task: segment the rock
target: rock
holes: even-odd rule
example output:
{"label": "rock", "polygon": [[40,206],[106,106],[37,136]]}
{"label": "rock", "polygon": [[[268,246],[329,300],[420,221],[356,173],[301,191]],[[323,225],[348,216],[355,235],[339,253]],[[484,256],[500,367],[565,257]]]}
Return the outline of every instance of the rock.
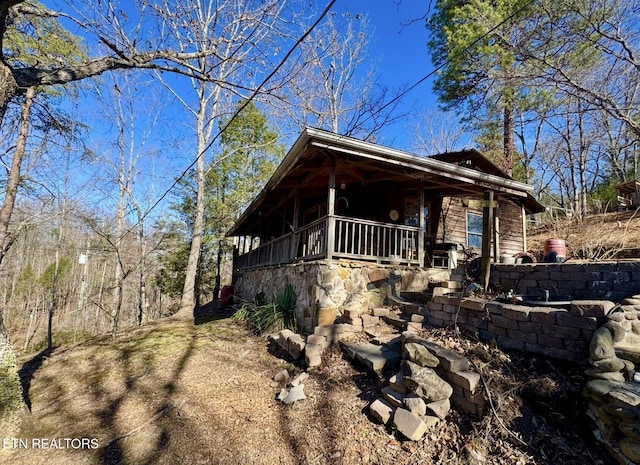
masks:
{"label": "rock", "polygon": [[277,400],[282,401],[286,398],[289,393],[289,390],[286,388],[282,388],[280,392],[276,397]]}
{"label": "rock", "polygon": [[635,463],[640,463],[640,443],[639,443],[628,438],[624,438],[619,443],[619,447],[622,453],[630,460]]}
{"label": "rock", "polygon": [[601,396],[605,396],[611,391],[616,388],[620,384],[616,383],[610,382],[606,380],[592,380],[587,383],[585,389],[596,395]]}
{"label": "rock", "polygon": [[423,367],[429,367],[433,368],[437,367],[439,363],[439,359],[434,355],[423,345],[416,343],[405,343],[404,350],[408,356],[409,360]]}
{"label": "rock", "polygon": [[405,397],[403,400],[404,407],[411,412],[419,416],[426,415],[426,411],[427,407],[424,401],[421,397]]}
{"label": "rock", "polygon": [[399,407],[403,406],[406,395],[399,393],[388,386],[381,389],[381,392],[385,400],[390,404],[395,407]]}
{"label": "rock", "polygon": [[610,359],[616,357],[613,341],[612,333],[605,327],[601,327],[595,331],[592,337],[589,348],[590,358],[593,364],[593,361]]}
{"label": "rock", "polygon": [[428,367],[422,367],[410,361],[405,361],[402,363],[404,378],[404,382],[411,391],[422,398],[427,402],[432,402],[447,399],[451,396],[454,388],[436,374],[434,370]]}
{"label": "rock", "polygon": [[394,414],[395,408],[388,403],[382,399],[378,399],[372,403],[369,408],[371,416],[376,420],[382,424],[387,425],[391,419]]}
{"label": "rock", "polygon": [[285,369],[278,371],[275,375],[274,375],[272,379],[277,382],[284,384],[288,384],[290,377],[289,372]]}
{"label": "rock", "polygon": [[427,424],[417,415],[403,408],[397,408],[394,414],[393,422],[398,431],[410,440],[417,441],[421,439],[428,428]]}
{"label": "rock", "polygon": [[624,362],[620,359],[616,357],[605,359],[592,361],[591,364],[596,370],[603,372],[618,372],[623,370],[626,366]]}
{"label": "rock", "polygon": [[394,390],[402,394],[405,394],[409,392],[408,387],[404,383],[403,379],[403,375],[401,371],[398,372],[389,379],[389,387]]}
{"label": "rock", "polygon": [[618,425],[621,432],[626,436],[636,442],[640,442],[640,425],[636,423],[622,423]]}
{"label": "rock", "polygon": [[286,396],[282,401],[285,404],[291,404],[297,401],[306,399],[306,395],[304,393],[304,384],[299,384],[299,385],[292,387]]}
{"label": "rock", "polygon": [[294,387],[297,386],[309,378],[309,374],[305,372],[301,372],[291,380],[290,385]]}
{"label": "rock", "polygon": [[433,402],[426,404],[426,410],[432,412],[440,419],[444,420],[449,412],[451,408],[450,399],[444,399],[444,400]]}
{"label": "rock", "polygon": [[585,369],[585,373],[588,377],[598,379],[621,383],[625,381],[624,375],[620,372],[608,372],[604,373],[593,369]]}

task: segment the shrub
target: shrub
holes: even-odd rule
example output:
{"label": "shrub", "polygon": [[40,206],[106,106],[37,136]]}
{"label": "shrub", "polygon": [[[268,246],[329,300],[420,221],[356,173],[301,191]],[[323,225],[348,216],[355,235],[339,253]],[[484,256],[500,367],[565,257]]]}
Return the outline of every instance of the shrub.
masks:
{"label": "shrub", "polygon": [[275,297],[273,301],[267,301],[263,292],[258,293],[254,298],[253,302],[246,303],[236,312],[232,318],[236,321],[241,321],[248,325],[254,331],[259,334],[284,329],[295,329],[295,311],[297,298],[292,286],[287,284],[282,293]]}

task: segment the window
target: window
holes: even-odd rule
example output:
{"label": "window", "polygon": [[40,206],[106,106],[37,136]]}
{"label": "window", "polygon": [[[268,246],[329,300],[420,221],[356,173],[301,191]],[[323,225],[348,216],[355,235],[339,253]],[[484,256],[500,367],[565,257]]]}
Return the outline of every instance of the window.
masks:
{"label": "window", "polygon": [[467,213],[467,245],[471,247],[478,248],[482,248],[482,239],[483,219],[482,215],[471,213]]}

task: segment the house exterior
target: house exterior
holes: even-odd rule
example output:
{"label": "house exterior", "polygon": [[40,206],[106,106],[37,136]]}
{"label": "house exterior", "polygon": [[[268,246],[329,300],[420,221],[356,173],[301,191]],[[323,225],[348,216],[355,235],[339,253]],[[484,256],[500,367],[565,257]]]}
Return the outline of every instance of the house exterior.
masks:
{"label": "house exterior", "polygon": [[259,292],[277,294],[277,287],[291,283],[298,292],[300,326],[309,330],[318,320],[318,309],[335,307],[336,315],[347,304],[376,306],[393,283],[394,278],[403,289],[423,290],[431,279],[446,280],[448,271],[459,261],[481,252],[483,245],[492,258],[526,251],[526,215],[542,211],[543,207],[531,196],[531,187],[511,179],[476,150],[466,150],[428,158],[320,130],[308,128],[304,130],[264,188],[243,213],[227,235],[237,237],[234,264],[236,295],[248,299]]}

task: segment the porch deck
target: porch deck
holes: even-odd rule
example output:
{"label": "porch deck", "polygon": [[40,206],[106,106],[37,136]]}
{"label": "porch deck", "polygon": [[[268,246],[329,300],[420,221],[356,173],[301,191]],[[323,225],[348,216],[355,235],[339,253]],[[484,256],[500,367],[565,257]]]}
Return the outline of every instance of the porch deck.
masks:
{"label": "porch deck", "polygon": [[336,258],[345,258],[382,264],[392,264],[419,265],[419,240],[421,228],[340,216],[325,216],[299,229],[260,245],[259,247],[236,257],[235,269],[243,269],[305,261]]}

